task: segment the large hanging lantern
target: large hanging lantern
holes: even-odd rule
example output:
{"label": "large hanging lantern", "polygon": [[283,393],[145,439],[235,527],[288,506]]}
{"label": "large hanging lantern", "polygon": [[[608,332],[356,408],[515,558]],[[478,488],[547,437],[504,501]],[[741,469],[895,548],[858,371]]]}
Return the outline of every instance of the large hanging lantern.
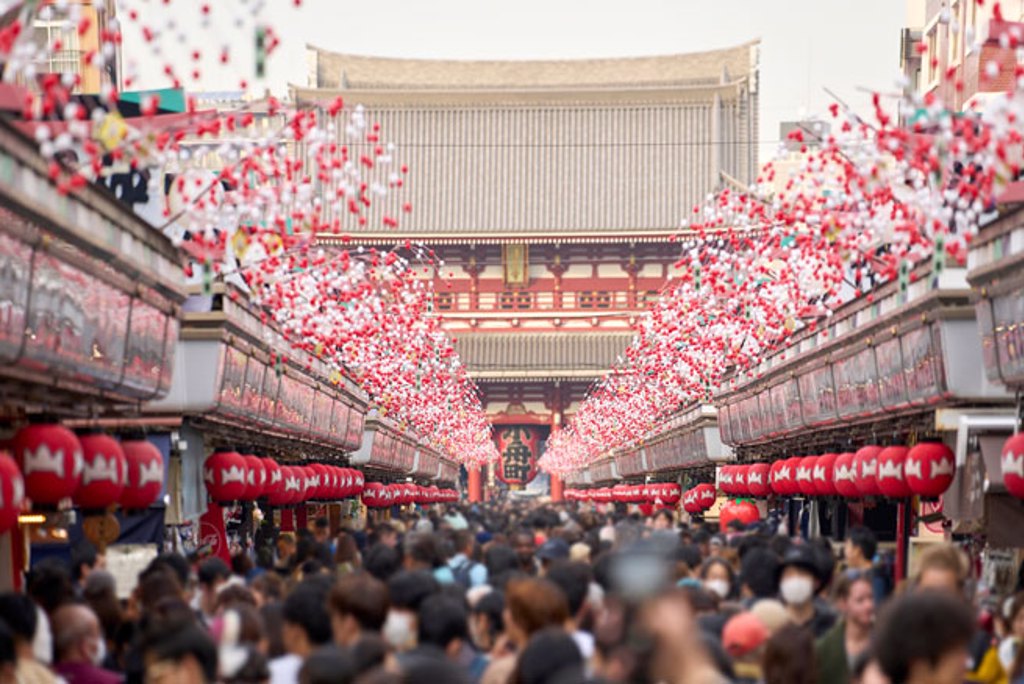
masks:
{"label": "large hanging lantern", "polygon": [[16,462],[8,454],[0,452],[0,534],[4,534],[15,527],[24,502],[25,492],[24,480]]}
{"label": "large hanging lantern", "polygon": [[377,508],[382,506],[384,485],[378,482],[370,482],[365,484],[361,497],[363,504],[369,508]]}
{"label": "large hanging lantern", "polygon": [[831,453],[820,455],[815,462],[812,476],[816,493],[820,496],[834,496],[839,494],[835,484],[835,464],[839,454]]}
{"label": "large hanging lantern", "polygon": [[695,488],[698,507],[700,511],[704,511],[710,509],[714,504],[717,499],[717,493],[715,487],[708,483],[702,483]]}
{"label": "large hanging lantern", "polygon": [[212,500],[219,503],[238,501],[245,498],[248,486],[248,467],[245,458],[236,452],[232,451],[216,451],[207,458],[204,464],[204,478],[209,495]]}
{"label": "large hanging lantern", "polygon": [[127,477],[127,461],[123,450],[119,442],[109,435],[101,433],[92,433],[79,436],[79,441],[82,447],[82,475],[80,484],[73,496],[73,503],[84,510],[101,510],[117,503],[124,489]]}
{"label": "large hanging lantern", "polygon": [[772,488],[775,493],[786,497],[792,493],[792,487],[793,469],[788,459],[785,460],[777,461],[773,466],[774,475],[772,479]]}
{"label": "large hanging lantern", "polygon": [[757,463],[749,466],[746,479],[750,493],[753,497],[763,498],[771,494],[771,488],[769,480],[771,467],[768,463]]}
{"label": "large hanging lantern", "polygon": [[732,494],[734,490],[734,483],[733,466],[723,466],[719,472],[719,487],[721,491],[727,494]]}
{"label": "large hanging lantern", "polygon": [[37,423],[26,426],[15,435],[13,442],[14,457],[20,468],[24,479],[26,496],[36,505],[55,506],[63,499],[72,496],[80,485],[83,464],[81,443],[72,431],[58,424]]}
{"label": "large hanging lantern", "polygon": [[906,481],[904,470],[905,462],[909,449],[903,446],[890,446],[883,449],[878,456],[878,465],[876,477],[878,485],[882,495],[892,498],[906,498],[914,495]]}
{"label": "large hanging lantern", "polygon": [[949,488],[954,478],[956,469],[955,455],[949,447],[940,442],[921,442],[909,450],[904,463],[904,474],[908,485],[913,493],[925,497],[938,497]]}
{"label": "large hanging lantern", "polygon": [[749,490],[747,480],[747,467],[740,465],[733,467],[733,472],[734,494],[740,496],[749,496]]}
{"label": "large hanging lantern", "polygon": [[877,496],[881,494],[877,479],[878,457],[882,450],[880,446],[871,445],[860,448],[855,454],[854,464],[856,469],[855,476],[855,483],[860,496]]}
{"label": "large hanging lantern", "polygon": [[838,455],[835,461],[834,479],[835,487],[839,495],[848,498],[858,498],[860,493],[856,483],[856,466],[854,453],[845,452]]}
{"label": "large hanging lantern", "polygon": [[817,496],[817,490],[814,482],[813,475],[814,467],[817,461],[817,457],[809,456],[800,459],[795,470],[794,482],[799,494],[810,497]]}
{"label": "large hanging lantern", "polygon": [[271,505],[282,505],[274,502],[279,499],[284,489],[283,472],[279,464],[273,458],[267,458],[263,460],[263,465],[265,476],[264,496]]}
{"label": "large hanging lantern", "polygon": [[691,488],[684,493],[683,500],[683,507],[686,512],[692,515],[699,513],[702,510],[698,500],[698,494],[696,488]]}
{"label": "large hanging lantern", "polygon": [[163,456],[157,447],[151,442],[142,437],[122,439],[121,445],[127,464],[127,480],[119,501],[121,507],[126,510],[141,510],[147,508],[157,501],[163,488],[164,468]]}
{"label": "large hanging lantern", "polygon": [[[662,490],[660,493],[660,497],[663,503],[667,505],[674,506],[679,502],[682,492],[680,485],[673,483],[667,483],[662,486]],[[714,488],[712,487],[712,494],[714,494]]]}
{"label": "large hanging lantern", "polygon": [[266,484],[266,471],[264,465],[264,460],[254,455],[243,455],[247,468],[246,488],[244,500],[254,501],[264,495]]}
{"label": "large hanging lantern", "polygon": [[1005,487],[1012,496],[1019,498],[1024,498],[1024,433],[1016,433],[1005,442],[1001,454],[1001,468]]}

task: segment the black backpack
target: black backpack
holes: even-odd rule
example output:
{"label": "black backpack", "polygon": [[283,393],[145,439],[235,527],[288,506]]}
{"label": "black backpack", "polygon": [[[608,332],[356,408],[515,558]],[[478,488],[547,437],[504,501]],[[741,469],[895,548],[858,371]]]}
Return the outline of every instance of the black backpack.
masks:
{"label": "black backpack", "polygon": [[472,583],[471,576],[471,572],[475,564],[472,560],[466,558],[458,565],[451,568],[455,583],[464,589],[469,589]]}

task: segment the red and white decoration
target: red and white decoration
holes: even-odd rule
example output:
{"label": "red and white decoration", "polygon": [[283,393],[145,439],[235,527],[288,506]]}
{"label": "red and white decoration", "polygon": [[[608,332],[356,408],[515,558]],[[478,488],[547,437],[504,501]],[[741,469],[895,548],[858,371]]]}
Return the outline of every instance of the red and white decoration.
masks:
{"label": "red and white decoration", "polygon": [[14,528],[17,524],[18,516],[21,511],[25,501],[25,484],[20,471],[14,459],[7,454],[0,451],[0,534],[4,534]]}
{"label": "red and white decoration", "polygon": [[147,508],[157,501],[163,488],[164,476],[164,463],[161,451],[151,442],[142,438],[133,438],[122,441],[121,446],[125,456],[127,467],[127,481],[119,501],[122,508],[126,510],[139,510]]}
{"label": "red and white decoration", "polygon": [[62,500],[72,496],[80,485],[83,466],[82,446],[75,434],[67,428],[57,424],[40,424],[27,425],[15,435],[12,445],[14,456],[24,479],[25,493],[34,505],[55,506]]}

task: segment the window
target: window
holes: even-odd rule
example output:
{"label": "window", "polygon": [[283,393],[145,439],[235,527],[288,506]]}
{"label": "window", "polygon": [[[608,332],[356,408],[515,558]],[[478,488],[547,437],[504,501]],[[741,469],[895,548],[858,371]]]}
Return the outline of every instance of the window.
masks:
{"label": "window", "polygon": [[505,291],[500,293],[498,299],[498,308],[502,310],[527,310],[532,308],[532,292],[517,290],[519,291]]}
{"label": "window", "polygon": [[933,26],[927,34],[926,39],[927,50],[924,56],[925,66],[925,72],[928,76],[927,81],[927,88],[937,84],[939,77],[939,73],[942,65],[938,52],[937,26]]}
{"label": "window", "polygon": [[437,292],[435,295],[435,309],[439,311],[450,311],[456,308],[455,305],[455,294],[452,292]]}
{"label": "window", "polygon": [[[37,62],[37,67],[41,73],[67,74],[81,75],[81,54],[78,32],[71,22],[50,8],[45,7],[38,18],[33,22],[33,41],[44,51],[46,56]],[[59,49],[53,50],[56,45]]]}
{"label": "window", "polygon": [[577,304],[580,309],[610,309],[612,306],[612,294],[608,292],[582,291],[577,293]]}

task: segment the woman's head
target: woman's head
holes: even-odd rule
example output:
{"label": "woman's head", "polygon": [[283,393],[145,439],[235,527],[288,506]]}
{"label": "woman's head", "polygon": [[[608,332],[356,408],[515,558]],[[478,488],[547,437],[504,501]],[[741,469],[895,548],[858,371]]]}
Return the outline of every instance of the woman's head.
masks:
{"label": "woman's head", "polygon": [[735,582],[735,574],[729,563],[721,557],[710,557],[702,565],[700,571],[700,578],[705,589],[720,599],[725,599],[731,596]]}
{"label": "woman's head", "polygon": [[862,628],[870,627],[874,623],[875,612],[874,589],[870,572],[849,572],[838,575],[833,587],[833,599],[837,609],[848,621]]}

